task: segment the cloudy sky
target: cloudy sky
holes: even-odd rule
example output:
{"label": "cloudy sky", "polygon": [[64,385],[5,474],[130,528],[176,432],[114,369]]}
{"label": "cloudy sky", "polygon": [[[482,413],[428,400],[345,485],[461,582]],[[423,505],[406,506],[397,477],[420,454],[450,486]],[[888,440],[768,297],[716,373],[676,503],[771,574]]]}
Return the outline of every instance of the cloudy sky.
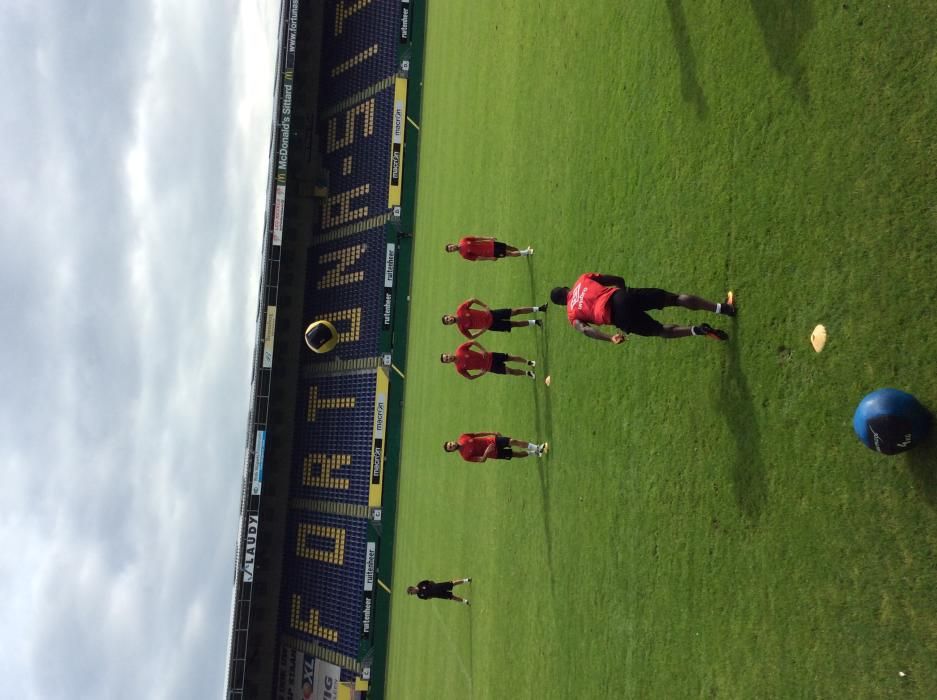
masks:
{"label": "cloudy sky", "polygon": [[0,693],[3,698],[220,698],[223,693],[241,473],[244,450],[271,118],[279,0],[10,0],[0,3],[0,199],[0,315],[2,319],[0,417],[0,518],[5,554],[0,561]]}

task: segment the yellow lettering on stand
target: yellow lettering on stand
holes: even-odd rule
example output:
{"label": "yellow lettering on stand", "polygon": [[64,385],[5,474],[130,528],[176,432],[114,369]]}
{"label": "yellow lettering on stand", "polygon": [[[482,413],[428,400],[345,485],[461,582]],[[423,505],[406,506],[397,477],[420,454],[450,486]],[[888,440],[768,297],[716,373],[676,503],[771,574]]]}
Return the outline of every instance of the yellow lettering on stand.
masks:
{"label": "yellow lettering on stand", "polygon": [[374,44],[332,69],[331,76],[336,77],[342,73],[362,63],[378,53],[379,49],[379,44]]}
{"label": "yellow lettering on stand", "polygon": [[[332,474],[333,470],[338,470],[351,464],[352,458],[348,454],[338,455],[310,454],[304,458],[302,483],[306,486],[321,488],[327,488],[345,490],[349,490],[349,478],[333,478]],[[313,474],[314,466],[321,467],[317,476]]]}
{"label": "yellow lettering on stand", "polygon": [[353,200],[370,192],[370,184],[364,184],[345,192],[328,197],[322,211],[322,226],[324,230],[334,226],[344,224],[368,216],[369,209],[367,205],[354,209],[352,207]]}
{"label": "yellow lettering on stand", "polygon": [[[362,308],[360,307],[324,314],[321,318],[329,321],[333,323],[339,331],[339,342],[344,343],[358,341],[360,336]],[[346,321],[350,324],[348,330],[344,332],[338,327],[340,323]]]}
{"label": "yellow lettering on stand", "polygon": [[342,34],[344,27],[344,20],[348,18],[365,7],[370,4],[372,0],[358,0],[346,9],[345,0],[340,0],[336,6],[336,12],[334,34],[336,37]]}
{"label": "yellow lettering on stand", "polygon": [[301,596],[293,593],[291,603],[291,611],[290,618],[292,627],[305,633],[333,643],[337,642],[339,637],[338,630],[326,628],[320,625],[320,611],[310,607],[306,620],[302,619],[301,614],[302,603]]}
{"label": "yellow lettering on stand", "polygon": [[317,284],[317,289],[326,289],[359,282],[363,280],[365,276],[364,271],[346,273],[346,269],[354,265],[367,249],[367,244],[358,244],[353,246],[330,252],[319,257],[318,262],[322,264],[337,262],[337,266],[327,271],[319,280]]}
{"label": "yellow lettering on stand", "polygon": [[[346,529],[306,523],[300,523],[297,535],[297,541],[296,556],[319,561],[339,566],[343,565],[346,537]],[[318,549],[307,544],[310,536],[332,540],[332,545],[330,549]]]}
{"label": "yellow lettering on stand", "polygon": [[354,409],[357,399],[353,396],[348,397],[318,398],[318,386],[312,385],[309,389],[307,408],[307,422],[315,422],[317,415],[318,409]]}
{"label": "yellow lettering on stand", "polygon": [[374,98],[357,105],[345,113],[345,125],[343,138],[337,138],[337,124],[340,116],[331,117],[328,121],[327,128],[326,153],[331,153],[339,149],[354,143],[356,119],[359,115],[363,116],[361,134],[364,138],[373,135],[376,105]]}

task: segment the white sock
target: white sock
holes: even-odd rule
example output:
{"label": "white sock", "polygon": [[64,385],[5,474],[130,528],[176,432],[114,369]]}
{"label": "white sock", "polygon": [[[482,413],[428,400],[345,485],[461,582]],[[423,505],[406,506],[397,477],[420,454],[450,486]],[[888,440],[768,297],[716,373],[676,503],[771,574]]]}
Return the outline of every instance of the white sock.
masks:
{"label": "white sock", "polygon": [[523,256],[528,256],[532,252],[529,246],[528,247],[519,251],[520,255]]}
{"label": "white sock", "polygon": [[534,454],[538,451],[538,447],[536,444],[532,443],[528,443],[527,448],[527,453],[530,454]]}
{"label": "white sock", "polygon": [[537,325],[536,320],[528,320],[527,323],[528,326],[535,326]]}
{"label": "white sock", "polygon": [[722,304],[720,303],[716,303],[715,306],[716,306],[715,313],[717,314],[721,313],[722,308]]}

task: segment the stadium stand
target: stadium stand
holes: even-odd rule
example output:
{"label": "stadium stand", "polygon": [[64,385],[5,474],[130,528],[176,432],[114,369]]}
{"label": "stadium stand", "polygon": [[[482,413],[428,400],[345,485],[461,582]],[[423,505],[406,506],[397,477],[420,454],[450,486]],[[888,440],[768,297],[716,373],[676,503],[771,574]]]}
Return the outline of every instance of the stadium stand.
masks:
{"label": "stadium stand", "polygon": [[[385,438],[395,322],[391,292],[402,230],[400,207],[390,197],[401,164],[391,145],[404,128],[399,91],[411,61],[399,59],[410,46],[410,0],[283,0],[280,16],[280,45],[275,92],[256,337],[229,641],[226,698],[380,697],[371,675],[381,672],[375,625],[377,557],[389,562],[391,522],[382,515],[382,469],[389,451]],[[335,351],[316,355],[304,346],[303,331],[312,320],[330,320],[340,335]]]}

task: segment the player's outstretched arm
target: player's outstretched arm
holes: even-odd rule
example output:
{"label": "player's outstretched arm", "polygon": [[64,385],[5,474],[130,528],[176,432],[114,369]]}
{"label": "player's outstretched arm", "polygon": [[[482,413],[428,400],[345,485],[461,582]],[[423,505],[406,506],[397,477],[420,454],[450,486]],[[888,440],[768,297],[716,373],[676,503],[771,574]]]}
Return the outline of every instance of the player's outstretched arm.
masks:
{"label": "player's outstretched arm", "polygon": [[610,343],[613,343],[612,337],[608,333],[604,333],[594,326],[583,321],[577,321],[573,321],[573,327],[582,334],[590,338],[597,340],[603,340]]}

